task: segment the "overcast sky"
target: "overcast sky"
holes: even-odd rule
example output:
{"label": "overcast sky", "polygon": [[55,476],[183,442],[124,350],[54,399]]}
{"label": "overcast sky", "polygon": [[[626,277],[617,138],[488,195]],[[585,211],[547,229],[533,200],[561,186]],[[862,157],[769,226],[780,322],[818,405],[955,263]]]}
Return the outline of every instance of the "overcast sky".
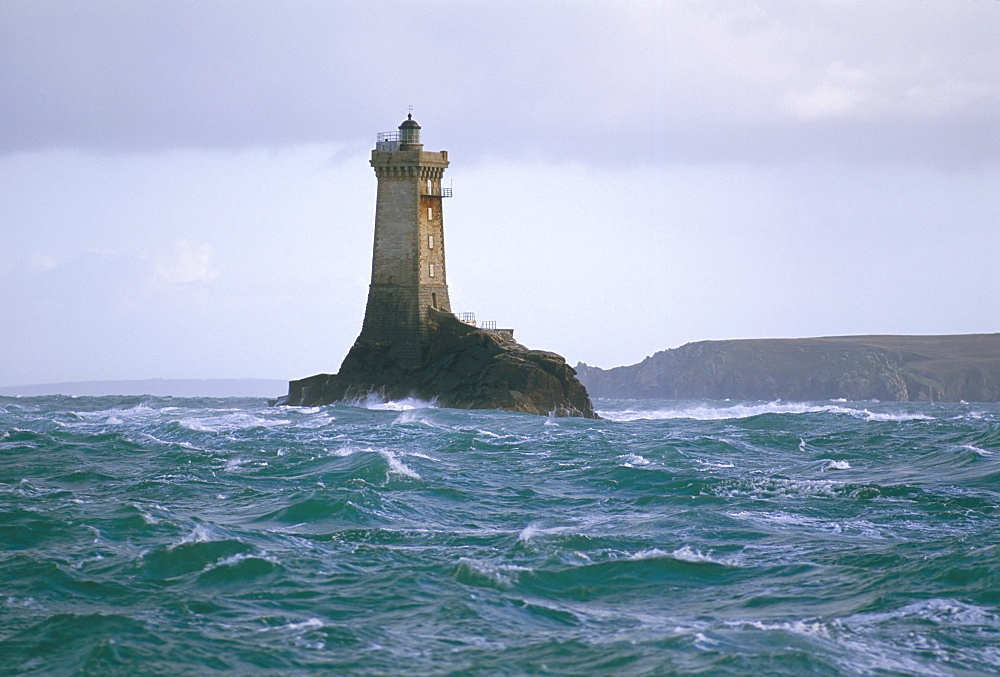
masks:
{"label": "overcast sky", "polygon": [[367,162],[377,132],[396,129],[412,104],[426,150],[448,149],[455,197],[443,204],[452,307],[513,328],[521,343],[605,368],[636,362],[656,351],[703,339],[897,333],[1000,332],[1000,2],[989,0],[571,2],[85,1],[3,0],[0,17],[0,385],[96,379],[258,377],[285,379],[335,371],[361,329],[370,271],[376,178]]}

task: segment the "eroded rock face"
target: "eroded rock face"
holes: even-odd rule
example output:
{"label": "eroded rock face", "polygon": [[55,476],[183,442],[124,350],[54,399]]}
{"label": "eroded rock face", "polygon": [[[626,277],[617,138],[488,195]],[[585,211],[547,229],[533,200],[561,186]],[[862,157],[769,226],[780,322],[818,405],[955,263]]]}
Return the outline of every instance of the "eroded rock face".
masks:
{"label": "eroded rock face", "polygon": [[572,416],[597,418],[587,391],[577,379],[575,370],[558,354],[526,348],[503,334],[466,325],[449,313],[431,310],[430,331],[419,368],[405,370],[390,355],[390,345],[373,342],[356,341],[337,374],[321,374],[289,383],[289,394],[282,403],[303,406],[314,406],[358,399],[376,393],[387,399],[414,397],[437,402],[440,406],[471,409],[501,409],[539,415]]}

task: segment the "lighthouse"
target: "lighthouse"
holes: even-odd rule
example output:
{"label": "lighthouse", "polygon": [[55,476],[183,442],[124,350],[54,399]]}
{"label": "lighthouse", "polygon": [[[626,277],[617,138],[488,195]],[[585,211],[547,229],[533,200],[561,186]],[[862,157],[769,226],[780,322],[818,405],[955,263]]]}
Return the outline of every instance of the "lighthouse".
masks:
{"label": "lighthouse", "polygon": [[541,415],[597,417],[586,391],[562,356],[548,351],[531,350],[515,341],[512,329],[497,329],[494,321],[477,324],[472,313],[452,314],[447,283],[442,203],[452,192],[441,184],[449,164],[447,151],[424,151],[420,136],[421,128],[410,113],[395,131],[378,134],[370,162],[377,179],[377,187],[371,280],[362,330],[335,374],[323,373],[290,382],[287,396],[274,402],[307,407],[341,402],[354,403],[372,396],[387,399],[419,398],[442,406],[475,409],[501,409]]}
{"label": "lighthouse", "polygon": [[451,189],[442,187],[443,173],[449,165],[447,151],[424,151],[420,138],[421,126],[409,114],[396,131],[378,133],[370,162],[378,178],[371,280],[363,326],[357,342],[373,346],[381,345],[402,368],[414,368],[420,365],[422,346],[428,334],[428,315],[431,308],[451,313],[446,274],[442,201],[451,195]]}

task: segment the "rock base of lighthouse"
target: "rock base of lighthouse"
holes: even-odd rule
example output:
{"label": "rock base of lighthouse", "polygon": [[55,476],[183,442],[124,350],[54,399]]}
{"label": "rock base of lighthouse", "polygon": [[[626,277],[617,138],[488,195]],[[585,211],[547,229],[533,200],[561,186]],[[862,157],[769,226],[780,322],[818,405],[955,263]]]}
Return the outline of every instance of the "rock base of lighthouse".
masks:
{"label": "rock base of lighthouse", "polygon": [[469,409],[498,409],[532,414],[597,418],[585,387],[577,380],[575,370],[558,354],[526,348],[502,333],[477,328],[459,321],[453,314],[431,309],[428,324],[429,331],[423,346],[421,363],[418,367],[406,368],[395,358],[392,345],[358,339],[336,374],[320,374],[290,382],[288,395],[278,403],[299,406],[313,406],[358,400],[374,394],[391,401],[412,397],[435,402],[438,406]]}

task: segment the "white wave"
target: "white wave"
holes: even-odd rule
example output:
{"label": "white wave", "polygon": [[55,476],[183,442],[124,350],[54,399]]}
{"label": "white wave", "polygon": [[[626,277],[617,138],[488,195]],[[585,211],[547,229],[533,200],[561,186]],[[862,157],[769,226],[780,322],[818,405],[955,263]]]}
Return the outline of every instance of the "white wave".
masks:
{"label": "white wave", "polygon": [[[10,484],[0,485],[4,493],[8,493],[27,498],[31,498],[42,497],[63,491],[60,487],[49,487],[32,484],[29,480],[22,478],[16,485]],[[39,512],[35,508],[24,508],[29,512]]]}
{"label": "white wave", "polygon": [[962,448],[966,450],[971,451],[981,456],[991,456],[994,452],[989,451],[972,445],[963,445]]}
{"label": "white wave", "polygon": [[509,564],[495,564],[465,557],[461,557],[458,561],[458,572],[464,570],[477,577],[484,578],[501,587],[507,588],[511,587],[522,572],[529,572],[533,570],[528,567]]}
{"label": "white wave", "polygon": [[404,464],[392,451],[386,450],[379,450],[379,452],[387,461],[389,465],[389,472],[401,475],[415,479],[420,479],[420,475],[416,472]]}
{"label": "white wave", "polygon": [[103,410],[89,411],[72,411],[71,413],[83,419],[94,419],[105,418],[112,415],[146,414],[157,411],[143,402],[132,407],[126,408],[115,408]]}
{"label": "white wave", "polygon": [[550,526],[544,527],[536,523],[529,523],[520,533],[517,541],[525,545],[537,536],[541,535],[567,533],[582,533],[582,529],[586,527],[586,524],[596,522],[597,520],[587,519],[581,524],[572,525]]}
{"label": "white wave", "polygon": [[530,541],[540,530],[537,526],[533,524],[528,524],[520,533],[517,540],[523,543]]}
{"label": "white wave", "polygon": [[629,556],[628,559],[634,561],[638,561],[650,559],[672,558],[670,554],[665,551],[658,548],[650,548],[635,553]]}
{"label": "white wave", "polygon": [[961,625],[979,627],[1000,627],[1000,616],[994,611],[983,607],[953,599],[938,598],[916,601],[894,610],[881,612],[866,612],[857,614],[845,620],[845,623],[856,622],[864,626],[902,619],[914,618],[943,625]]}
{"label": "white wave", "polygon": [[241,470],[246,466],[252,464],[259,467],[267,467],[267,461],[261,461],[255,462],[251,459],[238,456],[226,461],[224,468],[225,472],[237,472]]}
{"label": "white wave", "polygon": [[110,425],[122,425],[142,419],[148,419],[151,415],[160,416],[160,410],[152,408],[143,402],[129,408],[114,408],[105,410],[89,411],[74,411],[68,412],[82,421]]}
{"label": "white wave", "polygon": [[340,457],[347,457],[359,452],[364,452],[377,453],[374,448],[366,447],[356,447],[350,444],[345,445],[345,446],[331,450],[327,450],[329,454]]}
{"label": "white wave", "polygon": [[[945,600],[929,600],[888,612],[864,613],[830,621],[813,618],[778,621],[749,619],[724,621],[724,626],[742,632],[787,633],[834,645],[845,651],[833,658],[841,669],[850,674],[872,674],[877,673],[943,675],[954,674],[945,667],[954,655],[951,648],[943,645],[926,632],[887,637],[881,624],[892,623],[915,616],[925,622],[955,624],[966,619],[953,617],[952,613],[969,616],[970,625],[995,626],[996,618],[977,613],[980,609]],[[994,650],[982,656],[988,664],[996,654]]]}
{"label": "white wave", "polygon": [[148,525],[157,525],[161,520],[157,518],[144,509],[142,505],[134,502],[129,502],[129,504],[138,511],[144,522]]}
{"label": "white wave", "polygon": [[872,422],[900,422],[920,420],[933,420],[933,417],[928,415],[905,412],[872,412],[867,409],[855,410],[848,410],[851,415]]}
{"label": "white wave", "polygon": [[284,625],[281,629],[295,632],[303,630],[317,629],[325,626],[325,623],[321,619],[315,618],[309,618],[308,620],[296,623],[291,623]]}
{"label": "white wave", "polygon": [[628,559],[634,561],[639,561],[649,559],[671,559],[691,563],[710,563],[725,566],[740,566],[735,560],[728,558],[718,558],[687,545],[685,545],[668,553],[658,548],[646,549],[633,554]]}
{"label": "white wave", "polygon": [[868,520],[858,519],[842,521],[822,519],[781,511],[733,511],[725,514],[733,518],[778,529],[801,530],[832,534],[842,534],[846,536],[859,536],[870,539],[883,539],[887,537],[880,527]]}
{"label": "white wave", "polygon": [[436,401],[427,401],[412,397],[408,397],[401,400],[386,400],[378,394],[372,393],[365,397],[345,402],[350,405],[372,410],[404,411],[416,409],[438,408]]}
{"label": "white wave", "polygon": [[274,632],[293,635],[289,640],[295,644],[316,651],[323,650],[326,646],[324,642],[320,641],[307,641],[306,637],[310,636],[311,632],[327,626],[320,618],[312,617],[306,620],[295,622],[290,622],[280,626],[268,627],[260,628],[257,632],[265,633]]}
{"label": "white wave", "polygon": [[[387,462],[389,466],[389,473],[401,475],[415,479],[420,479],[420,475],[402,462],[394,451],[383,449],[378,449],[370,447],[356,447],[349,444],[337,449],[330,450],[328,453],[340,457],[347,457],[357,453],[376,453],[383,457]],[[417,454],[409,454],[411,455],[418,456]],[[425,459],[430,457],[423,456]]]}
{"label": "white wave", "polygon": [[4,603],[6,607],[17,609],[42,608],[41,604],[36,601],[34,597],[23,597],[19,598],[14,596],[7,596]]}
{"label": "white wave", "polygon": [[699,459],[695,459],[695,462],[704,466],[712,468],[719,468],[724,469],[733,468],[736,466],[731,462],[716,462],[706,461]]}
{"label": "white wave", "polygon": [[213,563],[207,564],[202,571],[207,571],[219,567],[231,567],[236,565],[243,561],[255,559],[268,562],[275,565],[280,565],[280,561],[276,558],[264,552],[260,553],[238,553],[225,557]]}
{"label": "white wave", "polygon": [[194,445],[190,442],[184,441],[179,442],[162,439],[146,432],[142,432],[137,435],[138,438],[152,443],[159,446],[170,447],[178,447],[190,451],[206,453],[218,453],[218,449],[214,451]]}
{"label": "white wave", "polygon": [[827,639],[831,638],[829,629],[822,621],[802,620],[771,622],[752,620],[742,620],[738,621],[728,621],[724,623],[728,626],[741,629],[754,629],[764,631],[781,631],[796,634]]}
{"label": "white wave", "polygon": [[[869,672],[876,669],[886,673],[948,675],[953,673],[946,669],[930,669],[945,665],[954,655],[952,647],[937,640],[926,626],[963,627],[978,632],[1000,626],[1000,617],[992,610],[952,599],[933,598],[918,601],[890,611],[863,612],[832,622],[836,642],[848,650],[850,656],[860,656],[860,662],[851,661],[852,672]],[[925,631],[894,637],[887,642],[883,637],[883,629],[900,623],[918,621]],[[995,666],[999,655],[994,644],[972,652],[986,664]]]}
{"label": "white wave", "polygon": [[190,543],[205,543],[214,540],[211,530],[207,525],[200,523],[195,525],[195,526],[191,532],[177,543],[178,546]]}
{"label": "white wave", "polygon": [[316,412],[316,415],[314,415],[304,418],[300,421],[295,422],[295,425],[300,428],[308,429],[323,428],[337,419],[325,412]]}
{"label": "white wave", "polygon": [[215,427],[210,427],[202,424],[196,419],[182,419],[179,423],[182,427],[195,432],[216,432],[219,430]]}
{"label": "white wave", "polygon": [[618,458],[623,461],[622,466],[631,468],[648,465],[652,462],[640,455],[631,452]]}
{"label": "white wave", "polygon": [[848,413],[855,410],[833,405],[820,405],[804,403],[774,401],[769,403],[751,404],[742,404],[726,406],[716,406],[704,403],[680,406],[675,408],[642,410],[638,409],[614,410],[599,410],[598,413],[604,418],[614,421],[653,420],[676,419],[713,420],[739,419],[766,414]]}
{"label": "white wave", "polygon": [[731,566],[735,565],[735,561],[728,558],[719,558],[692,548],[689,545],[685,545],[680,548],[676,549],[669,554],[674,560],[696,563],[712,563],[727,566]]}
{"label": "white wave", "polygon": [[285,419],[273,419],[265,418],[244,412],[236,412],[220,416],[194,417],[182,418],[178,424],[191,431],[212,433],[227,432],[261,427],[266,428],[272,428],[291,425],[292,421]]}
{"label": "white wave", "polygon": [[795,526],[817,528],[823,526],[828,527],[818,529],[824,531],[840,531],[836,523],[781,511],[735,511],[726,513],[732,518],[758,523],[787,526]]}
{"label": "white wave", "polygon": [[849,462],[840,460],[828,460],[827,464],[824,466],[824,470],[846,470],[851,468]]}
{"label": "white wave", "polygon": [[720,641],[709,637],[701,632],[695,632],[693,643],[699,650],[706,651],[714,650],[720,643]]}
{"label": "white wave", "polygon": [[419,423],[434,428],[443,430],[447,428],[435,422],[426,412],[426,408],[405,408],[396,418],[394,423],[398,424]]}
{"label": "white wave", "polygon": [[717,405],[709,403],[683,404],[673,408],[649,409],[598,410],[599,415],[611,421],[624,422],[639,420],[658,420],[687,419],[707,421],[718,420],[739,419],[768,414],[806,414],[819,413],[844,414],[872,422],[895,421],[933,420],[933,416],[903,411],[872,411],[867,408],[860,409],[848,406],[841,406],[842,402],[837,400],[827,404],[820,404],[804,402],[788,402],[776,401],[764,403],[723,405]]}
{"label": "white wave", "polygon": [[800,480],[776,477],[755,476],[718,486],[711,491],[716,495],[731,498],[741,497],[764,498],[771,498],[780,496],[797,497],[815,497],[836,498],[836,490],[842,483],[824,479],[804,479]]}

